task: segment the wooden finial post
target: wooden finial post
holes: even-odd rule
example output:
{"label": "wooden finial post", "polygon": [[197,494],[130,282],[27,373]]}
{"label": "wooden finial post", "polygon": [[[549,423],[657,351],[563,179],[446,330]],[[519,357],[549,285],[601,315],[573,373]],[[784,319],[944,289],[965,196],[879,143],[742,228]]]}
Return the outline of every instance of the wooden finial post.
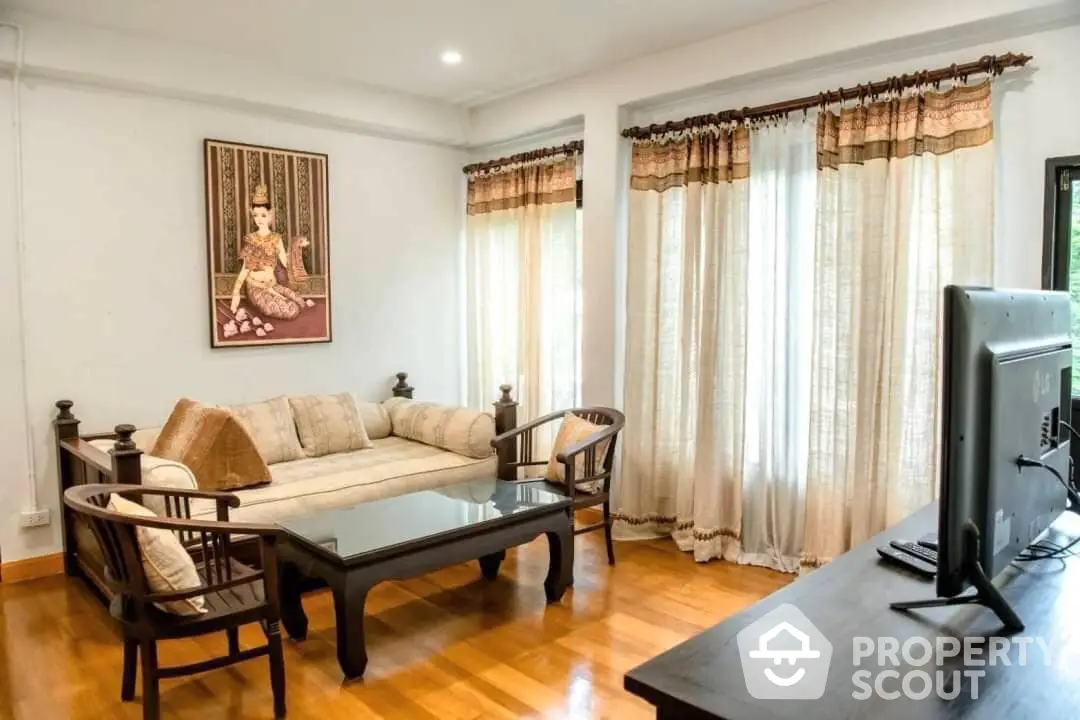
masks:
{"label": "wooden finial post", "polygon": [[111,455],[112,459],[114,482],[126,484],[141,484],[141,460],[142,450],[137,448],[132,436],[136,429],[133,425],[127,424],[115,425],[116,438]]}
{"label": "wooden finial post", "polygon": [[55,405],[59,411],[54,420],[54,426],[58,441],[76,438],[78,435],[79,420],[72,414],[73,401],[64,399],[56,402]]}
{"label": "wooden finial post", "polygon": [[413,394],[414,388],[407,383],[408,373],[404,372],[396,372],[397,384],[393,386],[392,393],[394,397],[401,397],[409,399],[413,399]]}
{"label": "wooden finial post", "polygon": [[[517,414],[518,402],[511,397],[512,385],[504,384],[500,386],[501,396],[494,404],[495,434],[500,435],[517,427]],[[504,441],[496,450],[497,454],[497,478],[504,480],[515,480],[517,473],[513,463],[517,463],[517,437]]]}
{"label": "wooden finial post", "polygon": [[64,452],[60,443],[71,440],[76,440],[79,436],[79,421],[72,413],[73,401],[65,399],[56,402],[55,406],[59,411],[54,420],[54,426],[59,486],[59,505],[61,517],[65,573],[69,576],[76,576],[79,571],[75,557],[76,543],[74,535],[74,520],[63,502],[63,496],[66,489],[74,485],[77,480],[77,470],[74,459]]}

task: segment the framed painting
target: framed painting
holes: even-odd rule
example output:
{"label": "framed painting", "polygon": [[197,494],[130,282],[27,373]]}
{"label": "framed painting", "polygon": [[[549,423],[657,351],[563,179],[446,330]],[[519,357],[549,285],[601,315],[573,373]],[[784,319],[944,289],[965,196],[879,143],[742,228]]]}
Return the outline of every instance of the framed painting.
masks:
{"label": "framed painting", "polygon": [[330,342],[332,337],[329,232],[328,156],[323,154],[207,139],[204,148],[211,342],[213,348]]}

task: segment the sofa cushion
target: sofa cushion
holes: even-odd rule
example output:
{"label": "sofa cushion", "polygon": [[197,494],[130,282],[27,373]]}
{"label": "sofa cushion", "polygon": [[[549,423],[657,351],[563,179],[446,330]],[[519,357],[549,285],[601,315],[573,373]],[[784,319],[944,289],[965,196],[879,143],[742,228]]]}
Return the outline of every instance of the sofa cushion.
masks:
{"label": "sofa cushion", "polygon": [[234,414],[251,436],[260,454],[268,465],[304,458],[304,452],[301,446],[288,399],[282,396],[255,403],[222,406]]}
{"label": "sofa cushion", "polygon": [[289,401],[301,443],[307,456],[315,457],[370,448],[372,443],[367,434],[354,397],[347,393],[296,396],[290,397]]}
{"label": "sofa cushion", "polygon": [[[478,480],[495,480],[495,458],[474,459],[396,436],[373,441],[370,449],[334,454],[277,464],[272,467],[273,482],[266,486],[236,491],[242,506],[230,511],[230,519],[241,522],[270,523],[323,510],[350,506],[372,500]],[[192,517],[212,519],[216,511],[213,502],[199,499],[191,502]]]}
{"label": "sofa cushion", "polygon": [[357,407],[369,439],[374,440],[385,438],[391,435],[391,422],[388,410],[382,403],[374,402],[357,401]]}
{"label": "sofa cushion", "polygon": [[270,482],[270,471],[245,428],[231,412],[222,408],[199,403],[187,398],[180,398],[157,438],[149,454],[178,462],[191,469],[200,488],[204,490],[232,490]]}
{"label": "sofa cushion", "polygon": [[492,455],[491,441],[495,434],[494,418],[491,414],[467,408],[415,401],[402,398],[392,398],[384,403],[389,410],[393,435],[434,446],[455,453],[473,458],[485,458]]}

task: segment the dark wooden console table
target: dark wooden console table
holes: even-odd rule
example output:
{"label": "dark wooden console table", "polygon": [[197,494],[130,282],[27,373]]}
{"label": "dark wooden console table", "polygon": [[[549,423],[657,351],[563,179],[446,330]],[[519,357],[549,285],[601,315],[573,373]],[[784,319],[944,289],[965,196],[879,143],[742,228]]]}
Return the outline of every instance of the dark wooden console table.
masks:
{"label": "dark wooden console table", "polygon": [[550,552],[549,570],[544,586],[548,602],[559,602],[572,579],[574,548],[569,499],[541,488],[494,480],[460,484],[436,491],[424,491],[305,516],[281,523],[285,533],[279,546],[282,624],[293,639],[306,638],[308,622],[302,606],[302,595],[314,579],[328,584],[333,593],[336,621],[338,661],[345,676],[350,679],[362,676],[368,661],[364,637],[364,609],[367,592],[377,583],[392,579],[404,579],[470,560],[478,560],[484,578],[495,579],[506,550],[546,534]]}
{"label": "dark wooden console table", "polygon": [[[884,637],[934,643],[940,638],[987,638],[1001,635],[1001,624],[990,610],[974,605],[901,612],[889,608],[890,602],[934,597],[934,583],[880,562],[875,549],[893,539],[914,540],[937,529],[937,511],[935,503],[727,620],[628,672],[624,679],[624,688],[655,706],[657,720],[811,720],[815,718],[934,719],[1073,718],[1080,703],[1080,614],[1075,610],[1080,593],[1080,558],[1016,564],[995,581],[1027,626],[1016,637],[1026,644],[1027,663],[1019,665],[1020,644],[1010,645],[1009,666],[1001,662],[976,668],[986,672],[979,680],[978,697],[973,700],[969,681],[965,681],[956,699],[942,699],[935,690],[925,699],[914,699],[901,692],[901,677],[917,666],[935,673],[936,665],[909,665],[901,653],[898,667],[883,668],[864,659],[856,668],[853,645],[855,637]],[[737,633],[785,603],[795,605],[833,645],[824,695],[820,699],[770,700],[751,697],[744,677]],[[857,699],[853,674],[860,669],[897,671],[898,677],[884,678],[882,687],[891,700],[872,692],[867,699]],[[1066,513],[1052,526],[1049,539],[1061,545],[1080,534],[1080,517]],[[1049,648],[1050,665],[1037,641],[1041,638]],[[948,673],[967,667],[960,661],[956,666],[944,665]]]}

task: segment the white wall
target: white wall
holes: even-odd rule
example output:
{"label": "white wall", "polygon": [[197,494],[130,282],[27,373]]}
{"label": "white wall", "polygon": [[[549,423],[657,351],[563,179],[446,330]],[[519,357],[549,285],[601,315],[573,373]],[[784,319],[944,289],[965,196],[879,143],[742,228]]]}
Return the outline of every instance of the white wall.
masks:
{"label": "white wall", "polygon": [[[395,370],[407,370],[419,397],[446,402],[460,401],[458,231],[462,220],[458,184],[466,155],[462,150],[321,128],[183,100],[35,79],[23,88],[26,231],[25,304],[30,421],[23,423],[14,285],[15,238],[8,211],[11,200],[9,95],[0,99],[2,174],[0,181],[0,338],[0,551],[5,562],[59,550],[58,499],[50,423],[55,399],[70,398],[86,432],[107,430],[120,421],[143,425],[161,423],[180,394],[226,404],[290,393],[351,390],[373,399],[387,398]],[[209,137],[328,153],[334,341],[323,345],[210,350],[208,325],[202,140]],[[32,431],[38,500],[53,511],[52,527],[24,531],[17,527],[18,513],[29,505],[24,426]]]}
{"label": "white wall", "polygon": [[585,251],[583,391],[585,403],[621,403],[623,283],[618,271],[624,251],[625,145],[618,132],[629,125],[782,100],[949,63],[973,60],[986,53],[1025,52],[1035,56],[1034,71],[1016,74],[998,109],[999,163],[997,281],[1003,285],[1033,286],[1039,284],[1043,167],[1046,157],[1080,153],[1080,125],[1075,122],[1077,102],[1072,80],[1080,3],[1068,0],[894,0],[838,0],[705,41],[644,57],[487,104],[472,111],[472,142],[493,143],[583,114],[585,143],[583,216]]}

